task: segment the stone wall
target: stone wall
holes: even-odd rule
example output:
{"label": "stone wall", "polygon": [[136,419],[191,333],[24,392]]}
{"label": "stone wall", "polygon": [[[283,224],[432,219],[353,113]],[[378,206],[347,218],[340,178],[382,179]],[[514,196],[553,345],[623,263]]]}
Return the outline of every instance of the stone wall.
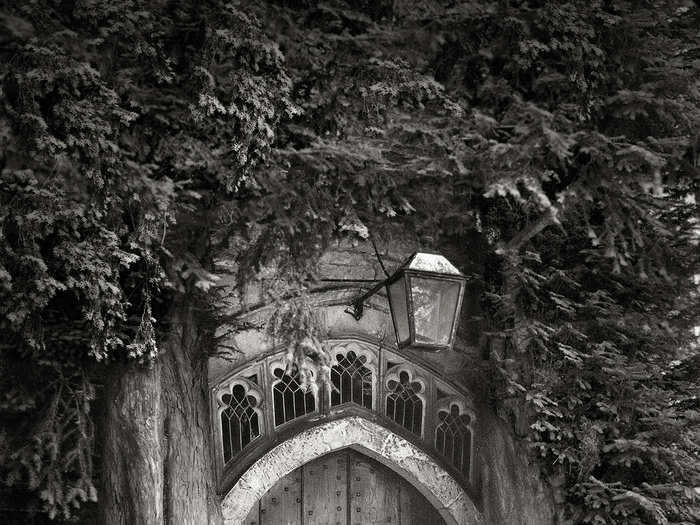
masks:
{"label": "stone wall", "polygon": [[[550,486],[540,478],[538,469],[530,460],[526,446],[514,437],[508,425],[494,413],[486,394],[488,378],[480,373],[486,368],[478,346],[480,326],[477,291],[468,288],[463,307],[463,317],[455,348],[449,352],[432,353],[404,352],[411,360],[428,366],[447,380],[467,386],[473,394],[477,406],[478,430],[475,440],[477,477],[480,501],[476,502],[484,525],[546,525],[554,523],[554,503]],[[354,245],[348,243],[337,245],[322,258],[318,267],[318,281],[313,283],[311,297],[330,338],[359,337],[390,348],[396,345],[386,297],[383,292],[375,295],[367,302],[362,319],[358,322],[346,312],[350,300],[372,284],[362,281],[384,279],[384,273],[370,243]],[[229,313],[243,316],[251,327],[222,340],[223,346],[238,348],[238,352],[211,358],[209,364],[209,382],[214,386],[233,369],[244,363],[273,350],[273,343],[265,335],[263,327],[272,310],[265,302],[263,292],[267,280],[274,279],[274,270],[263,271],[257,281],[247,282],[242,291],[231,289],[226,298]],[[394,243],[379,254],[390,274],[416,247],[415,243],[406,242],[401,244]],[[442,252],[464,269],[464,255],[454,250]]]}

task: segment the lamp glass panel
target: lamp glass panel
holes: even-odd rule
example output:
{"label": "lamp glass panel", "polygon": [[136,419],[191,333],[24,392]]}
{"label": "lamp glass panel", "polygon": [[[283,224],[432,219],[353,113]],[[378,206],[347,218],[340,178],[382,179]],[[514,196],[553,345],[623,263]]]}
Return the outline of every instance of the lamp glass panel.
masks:
{"label": "lamp glass panel", "polygon": [[391,311],[397,336],[397,340],[400,344],[408,341],[410,336],[409,331],[409,326],[407,308],[407,302],[405,282],[405,276],[403,276],[395,282],[387,286],[390,301]]}
{"label": "lamp glass panel", "polygon": [[411,291],[413,300],[415,339],[416,344],[449,345],[451,334],[460,292],[460,283],[454,281],[417,277],[411,277]]}

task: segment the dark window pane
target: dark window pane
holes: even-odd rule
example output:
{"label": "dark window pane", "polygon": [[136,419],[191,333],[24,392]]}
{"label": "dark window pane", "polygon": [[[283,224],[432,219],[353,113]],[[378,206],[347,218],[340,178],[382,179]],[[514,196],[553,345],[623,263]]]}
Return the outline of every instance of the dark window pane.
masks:
{"label": "dark window pane", "polygon": [[346,403],[353,403],[372,409],[372,371],[364,365],[366,358],[358,355],[351,351],[345,356],[338,354],[336,358],[338,363],[332,367],[331,375],[332,383],[337,391],[332,391],[331,396],[331,406],[335,406]]}
{"label": "dark window pane", "polygon": [[242,385],[238,384],[233,387],[231,395],[223,395],[222,399],[227,405],[221,416],[222,443],[223,449],[224,462],[227,463],[240,452],[252,441],[260,435],[258,416],[253,407],[257,404],[255,397],[247,395],[246,388]]}
{"label": "dark window pane", "polygon": [[309,392],[305,392],[298,381],[298,377],[296,373],[292,375],[287,374],[279,368],[274,370],[273,374],[281,380],[273,386],[274,395],[273,400],[275,416],[275,427],[315,411],[315,399],[313,393]]}
{"label": "dark window pane", "polygon": [[451,405],[450,412],[442,411],[438,414],[441,421],[436,428],[435,441],[435,446],[438,452],[456,469],[461,472],[464,477],[470,479],[471,445],[471,438],[470,417],[465,414],[460,414],[459,409],[456,405]]}
{"label": "dark window pane", "polygon": [[422,429],[423,405],[422,401],[416,393],[422,390],[421,384],[417,382],[409,382],[408,374],[402,370],[400,377],[400,381],[389,381],[387,385],[390,391],[386,398],[387,416],[406,429],[418,435],[421,435]]}

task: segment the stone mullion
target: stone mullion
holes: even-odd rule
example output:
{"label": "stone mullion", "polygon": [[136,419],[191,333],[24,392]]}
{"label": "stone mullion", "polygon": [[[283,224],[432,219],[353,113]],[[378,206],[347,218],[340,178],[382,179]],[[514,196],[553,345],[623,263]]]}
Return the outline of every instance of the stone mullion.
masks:
{"label": "stone mullion", "polygon": [[[315,401],[317,405],[316,409],[319,414],[323,415],[327,415],[330,413],[331,403],[331,395],[332,381],[328,388],[319,388],[316,396]],[[342,377],[341,382],[342,384]]]}
{"label": "stone mullion", "polygon": [[423,439],[426,445],[435,451],[435,433],[437,413],[436,408],[436,388],[435,381],[432,375],[428,375],[426,383],[426,388],[424,408],[424,432]]}
{"label": "stone mullion", "polygon": [[271,369],[271,364],[268,360],[263,363],[261,377],[264,407],[262,408],[264,424],[265,428],[264,437],[271,440],[274,440],[276,436],[276,431],[274,423],[274,398]]}
{"label": "stone mullion", "polygon": [[386,364],[384,360],[385,358],[383,349],[381,346],[378,351],[377,360],[377,383],[376,394],[377,398],[376,402],[375,411],[382,416],[388,417],[385,411],[386,404],[385,397],[385,388],[384,384]]}

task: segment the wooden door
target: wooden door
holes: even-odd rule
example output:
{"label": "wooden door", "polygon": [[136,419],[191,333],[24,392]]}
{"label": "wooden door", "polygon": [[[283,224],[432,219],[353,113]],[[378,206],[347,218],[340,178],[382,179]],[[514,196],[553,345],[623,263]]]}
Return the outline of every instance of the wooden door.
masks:
{"label": "wooden door", "polygon": [[381,463],[354,451],[345,450],[322,457],[307,464],[279,480],[251,511],[243,525],[444,525],[444,521],[426,499],[409,483]]}
{"label": "wooden door", "polygon": [[311,462],[299,469],[303,472],[303,503],[301,511],[303,525],[346,525],[347,507],[348,468],[346,456],[342,455],[328,455]]}

